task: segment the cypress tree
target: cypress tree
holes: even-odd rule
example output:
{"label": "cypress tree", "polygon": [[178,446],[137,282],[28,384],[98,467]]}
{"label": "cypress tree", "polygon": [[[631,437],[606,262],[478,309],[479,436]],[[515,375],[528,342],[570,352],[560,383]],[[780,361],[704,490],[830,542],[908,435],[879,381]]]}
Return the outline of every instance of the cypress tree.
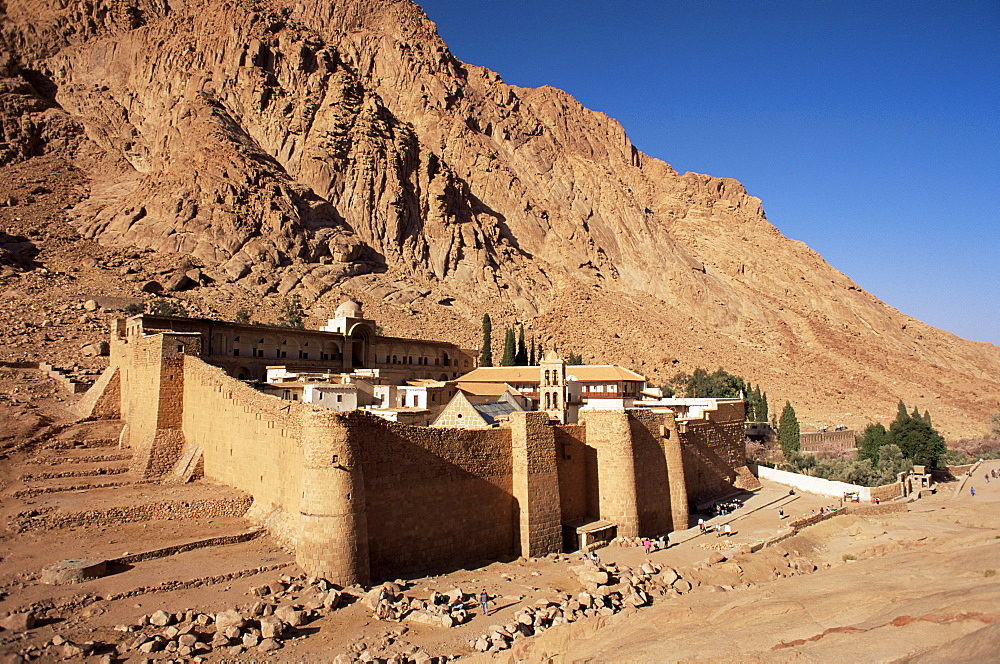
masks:
{"label": "cypress tree", "polygon": [[900,400],[897,407],[897,415],[893,423],[899,423],[904,422],[910,419],[910,416],[906,409],[905,403],[901,400]]}
{"label": "cypress tree", "polygon": [[761,410],[759,414],[760,419],[757,421],[763,422],[768,422],[769,412],[768,401],[766,392],[763,392],[761,399]]}
{"label": "cypress tree", "polygon": [[919,420],[923,419],[917,407],[915,405],[914,408],[911,414],[910,415],[911,419],[915,419]]}
{"label": "cypress tree", "polygon": [[491,336],[492,334],[492,326],[491,319],[488,313],[484,313],[482,321],[482,332],[483,336],[481,356],[479,365],[485,367],[493,367],[492,344]]}
{"label": "cypress tree", "polygon": [[524,366],[528,365],[528,355],[525,340],[523,323],[519,328],[517,348],[515,359],[515,364],[519,366]]}
{"label": "cypress tree", "polygon": [[779,421],[778,441],[787,460],[800,450],[800,427],[794,410],[789,401],[787,400]]}
{"label": "cypress tree", "polygon": [[531,341],[529,362],[529,366],[537,366],[538,364],[536,349],[536,341],[533,335]]}
{"label": "cypress tree", "polygon": [[515,365],[516,349],[515,333],[513,328],[507,328],[505,336],[504,350],[501,362],[501,366],[511,366]]}
{"label": "cypress tree", "polygon": [[903,454],[907,458],[912,459],[913,463],[932,467],[936,467],[940,459],[947,451],[943,437],[921,418],[912,418],[905,422],[899,423],[894,422],[890,429],[893,443],[899,446]]}
{"label": "cypress tree", "polygon": [[922,418],[925,423],[931,426],[932,426],[931,417],[929,412],[930,411],[925,409],[924,413],[923,418]]}

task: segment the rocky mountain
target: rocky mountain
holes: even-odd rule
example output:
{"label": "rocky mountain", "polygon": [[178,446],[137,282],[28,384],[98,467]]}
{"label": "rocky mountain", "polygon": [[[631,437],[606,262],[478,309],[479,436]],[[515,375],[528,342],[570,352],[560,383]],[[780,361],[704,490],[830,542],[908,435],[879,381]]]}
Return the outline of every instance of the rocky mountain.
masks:
{"label": "rocky mountain", "polygon": [[[179,295],[205,310],[225,313],[250,303],[266,318],[283,295],[298,293],[319,319],[346,294],[359,298],[390,333],[435,336],[476,346],[481,314],[493,314],[496,328],[521,320],[537,338],[594,360],[629,365],[657,382],[700,366],[737,372],[768,391],[774,411],[790,398],[805,425],[891,420],[898,399],[932,412],[935,423],[951,436],[980,434],[1000,395],[1000,348],[963,340],[910,318],[873,298],[802,243],[787,239],[766,220],[762,205],[735,180],[677,171],[636,149],[617,122],[553,88],[529,89],[506,85],[498,74],[456,60],[419,7],[407,0],[204,0],[2,0],[0,6],[0,164],[8,173],[30,173],[33,163],[60,163],[87,181],[82,194],[70,197],[55,217],[83,238],[136,263],[133,273],[170,259],[199,267],[206,276],[199,289]],[[107,272],[97,275],[136,296],[138,282]],[[3,278],[14,284],[32,269],[19,265]]]}

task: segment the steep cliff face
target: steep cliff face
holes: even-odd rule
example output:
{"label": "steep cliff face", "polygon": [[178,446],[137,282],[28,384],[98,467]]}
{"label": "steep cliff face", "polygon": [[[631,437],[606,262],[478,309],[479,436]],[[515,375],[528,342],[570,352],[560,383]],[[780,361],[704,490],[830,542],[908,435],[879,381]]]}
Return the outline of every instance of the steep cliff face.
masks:
{"label": "steep cliff face", "polygon": [[[344,292],[404,304],[425,318],[396,316],[399,333],[431,332],[446,320],[449,334],[475,344],[475,324],[483,311],[531,322],[537,335],[604,360],[626,362],[661,380],[681,368],[722,365],[764,383],[773,396],[789,397],[817,416],[859,420],[873,401],[888,414],[898,397],[925,403],[966,432],[994,405],[1000,360],[996,347],[966,342],[907,318],[872,297],[802,244],[785,239],[766,219],[760,202],[733,180],[676,171],[634,148],[619,123],[552,88],[525,89],[507,85],[493,72],[456,61],[419,8],[407,0],[280,3],[215,0],[205,2],[21,0],[8,3],[0,34],[6,57],[0,68],[0,164],[54,151],[69,155],[91,174],[90,196],[72,210],[81,234],[112,246],[133,246],[194,256],[214,275],[260,295],[299,292],[320,305]],[[416,293],[400,300],[401,281]]]}

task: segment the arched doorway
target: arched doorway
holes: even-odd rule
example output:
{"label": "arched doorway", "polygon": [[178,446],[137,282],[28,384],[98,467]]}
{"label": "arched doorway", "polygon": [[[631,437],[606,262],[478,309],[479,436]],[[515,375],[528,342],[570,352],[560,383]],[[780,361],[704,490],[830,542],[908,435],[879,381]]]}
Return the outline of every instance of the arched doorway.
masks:
{"label": "arched doorway", "polygon": [[345,353],[350,353],[350,368],[354,369],[359,368],[370,368],[374,363],[371,354],[373,351],[372,339],[374,338],[374,332],[367,325],[357,324],[351,331],[347,341],[347,348],[345,348]]}

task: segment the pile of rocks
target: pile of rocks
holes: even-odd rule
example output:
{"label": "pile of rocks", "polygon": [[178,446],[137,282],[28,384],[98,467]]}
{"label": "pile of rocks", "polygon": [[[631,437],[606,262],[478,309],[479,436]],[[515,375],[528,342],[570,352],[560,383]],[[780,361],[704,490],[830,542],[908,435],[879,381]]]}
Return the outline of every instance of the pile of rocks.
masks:
{"label": "pile of rocks", "polygon": [[[629,537],[617,537],[608,542],[608,547],[642,547],[646,538],[637,537],[633,538]],[[668,545],[668,541],[666,536],[656,538],[651,538],[651,551],[666,549]]]}
{"label": "pile of rocks", "polygon": [[140,619],[139,624],[123,626],[117,629],[136,635],[119,645],[118,651],[123,657],[138,653],[169,652],[188,659],[215,651],[236,655],[246,652],[265,653],[280,649],[283,641],[296,635],[296,629],[340,606],[343,593],[322,579],[308,579],[283,575],[278,582],[250,588],[250,594],[260,599],[251,604],[213,614],[199,613],[190,610],[174,614],[161,610]]}
{"label": "pile of rocks", "polygon": [[676,570],[647,562],[635,569],[621,565],[600,565],[589,561],[572,568],[584,589],[575,595],[567,594],[556,600],[539,600],[534,606],[518,610],[510,623],[493,625],[483,634],[469,644],[479,652],[497,652],[509,648],[512,642],[562,624],[597,616],[611,616],[629,608],[638,608],[652,603],[652,595],[679,595],[692,590],[692,584],[681,578]]}
{"label": "pile of rocks", "polygon": [[427,600],[406,596],[401,590],[407,586],[401,579],[374,587],[366,593],[363,603],[374,612],[377,618],[413,622],[447,628],[464,623],[469,618],[465,607],[468,602],[475,600],[458,588],[442,594],[434,590]]}

